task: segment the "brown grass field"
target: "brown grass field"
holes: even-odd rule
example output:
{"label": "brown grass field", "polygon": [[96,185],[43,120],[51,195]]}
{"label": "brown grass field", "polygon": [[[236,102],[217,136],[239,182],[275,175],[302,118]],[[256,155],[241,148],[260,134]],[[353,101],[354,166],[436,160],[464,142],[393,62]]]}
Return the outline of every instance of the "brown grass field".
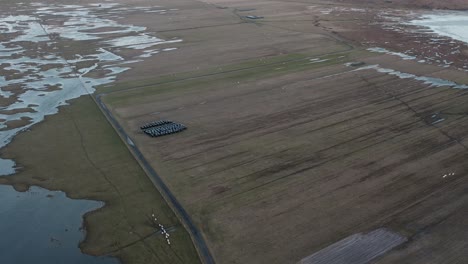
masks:
{"label": "brown grass field", "polygon": [[[218,263],[294,263],[322,248],[352,234],[387,227],[408,237],[410,241],[375,261],[382,263],[462,263],[466,258],[466,226],[464,222],[467,200],[463,183],[468,168],[464,161],[467,157],[466,90],[447,87],[433,87],[420,81],[401,78],[370,69],[357,71],[343,64],[357,60],[416,75],[437,77],[467,83],[466,75],[458,70],[404,61],[395,56],[373,54],[363,51],[356,42],[346,43],[332,31],[333,20],[325,26],[313,26],[314,15],[307,6],[319,2],[259,1],[209,1],[213,18],[224,12],[227,20],[246,21],[232,16],[242,10],[248,14],[265,16],[264,20],[240,24],[181,29],[176,25],[162,34],[176,34],[184,39],[179,52],[154,61],[155,73],[162,77],[142,78],[137,73],[127,78],[136,80],[101,89],[104,101],[201,227]],[[190,128],[181,134],[153,139],[143,134],[138,127],[146,122],[158,119],[170,119],[186,124]],[[431,117],[434,113],[446,121],[432,125]],[[454,176],[443,178],[445,174],[454,172]]]}
{"label": "brown grass field", "polygon": [[[464,184],[468,167],[467,91],[446,86],[435,87],[414,78],[403,78],[373,69],[359,69],[344,64],[358,61],[405,73],[468,84],[466,73],[454,67],[445,68],[367,51],[369,43],[398,50],[405,37],[401,34],[378,31],[378,27],[368,27],[381,9],[415,11],[431,2],[420,1],[410,6],[394,1],[393,5],[379,1],[360,1],[176,0],[161,0],[156,4],[179,11],[162,16],[134,13],[122,18],[122,22],[148,27],[164,39],[181,38],[177,51],[162,53],[133,66],[132,70],[122,74],[116,83],[100,87],[97,92],[125,130],[192,217],[202,232],[217,263],[268,263],[274,264],[295,263],[332,244],[354,234],[385,228],[406,237],[409,241],[372,261],[376,263],[466,263],[468,230],[467,226],[468,198]],[[141,235],[151,231],[142,216],[154,207],[147,204],[155,201],[169,223],[178,226],[179,242],[176,252],[169,252],[155,238],[114,254],[127,263],[199,263],[187,234],[90,99],[80,99],[58,115],[35,127],[31,135],[23,134],[2,152],[3,156],[13,158],[25,167],[23,172],[0,183],[35,185],[64,190],[76,197],[111,201],[108,207],[88,216],[89,237],[82,245],[84,251],[100,255],[116,249],[102,238],[106,235],[121,244],[132,240],[127,231],[134,229]],[[151,139],[139,130],[141,124],[160,119],[170,119],[184,124],[189,128],[183,133]],[[79,137],[71,120],[83,120],[82,128],[103,126],[90,135],[88,145],[93,151],[88,153],[76,138],[68,143],[67,137],[52,133],[60,128]],[[77,161],[56,168],[52,175],[71,175],[41,178],[51,167],[39,165],[68,153],[76,149],[86,168]],[[132,177],[125,173],[116,174],[115,183],[124,196],[109,192],[109,186],[91,166],[102,166],[111,173],[130,170]],[[116,214],[125,214],[127,223],[121,233],[102,227]],[[75,196],[77,174],[91,174],[80,183],[85,193]],[[154,5],[151,0],[131,0],[125,4]],[[342,8],[339,16],[329,15],[324,10],[336,7]],[[464,3],[446,0],[445,7],[456,8]],[[53,136],[65,145],[52,146],[48,143]],[[352,13],[345,8],[368,8],[363,13]],[[27,155],[24,150],[33,145],[35,151]],[[263,16],[259,20],[247,19],[248,15]],[[119,157],[107,158],[116,149]]]}

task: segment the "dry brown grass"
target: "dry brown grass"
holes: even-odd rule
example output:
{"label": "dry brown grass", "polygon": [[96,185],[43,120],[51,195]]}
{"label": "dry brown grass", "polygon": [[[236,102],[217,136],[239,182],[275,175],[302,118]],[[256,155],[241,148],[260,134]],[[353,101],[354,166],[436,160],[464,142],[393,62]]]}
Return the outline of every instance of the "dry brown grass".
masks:
{"label": "dry brown grass", "polygon": [[[466,92],[445,87],[435,88],[413,80],[399,78],[371,70],[354,72],[342,63],[357,59],[405,72],[465,81],[465,75],[459,72],[400,60],[394,57],[373,55],[354,50],[334,33],[333,23],[319,21],[320,15],[307,7],[312,4],[329,5],[319,1],[204,1],[162,1],[161,5],[179,8],[180,12],[163,17],[136,14],[125,18],[126,22],[148,26],[166,38],[179,37],[183,39],[178,51],[159,54],[122,76],[120,84],[100,88],[101,92],[120,91],[103,96],[104,100],[156,170],[191,214],[204,233],[218,263],[294,263],[320,249],[352,234],[386,226],[411,238],[411,242],[381,259],[381,263],[428,263],[432,256],[426,252],[435,251],[438,259],[461,263],[466,259],[464,248],[466,206],[468,202],[465,192],[467,147]],[[69,141],[70,135],[79,136],[71,124],[73,119],[62,114],[56,123],[46,122],[49,127],[35,137],[21,137],[6,151],[23,165],[29,163],[21,154],[30,144],[43,144],[30,158],[35,170],[19,175],[18,182],[49,183],[57,188],[84,189],[97,199],[99,195],[109,195],[109,186],[99,173],[76,184],[58,178],[44,179],[33,171],[51,172],[50,167],[43,166],[48,160],[69,154],[68,149],[81,149],[78,141]],[[190,128],[181,134],[154,139],[146,137],[137,127],[148,121],[167,118],[183,123]],[[80,167],[91,152],[96,164],[121,171],[129,170],[109,155],[102,146],[91,151],[82,150],[78,158],[65,166],[79,175],[93,171]],[[132,196],[141,188],[146,191],[150,182],[141,175],[142,184],[125,190],[126,197],[121,200],[131,211],[161,198],[153,193],[145,198]],[[146,245],[138,244],[138,249],[124,252],[127,260],[138,259],[138,252],[147,250]],[[431,125],[426,117],[438,112],[446,119],[443,123]],[[108,141],[108,135],[97,133],[89,147]],[[264,20],[248,21],[241,17],[249,14],[266,16]],[[100,121],[82,127],[91,135]],[[50,146],[50,138],[57,138],[66,148]],[[148,230],[140,220],[134,219],[140,233]],[[336,23],[340,29],[346,23],[357,26],[347,18]],[[103,210],[95,214],[96,222],[107,217]],[[110,230],[91,233],[89,242]],[[128,177],[116,178],[122,185],[128,184]],[[329,59],[319,63],[310,62],[312,58]],[[117,242],[129,235],[117,233]],[[193,248],[186,244],[189,249],[187,257],[193,256]],[[57,169],[57,175],[65,175],[65,171]],[[455,171],[454,177],[441,177]],[[238,13],[243,8],[255,10]],[[85,113],[77,112],[79,121]],[[97,244],[111,248],[101,241]]]}
{"label": "dry brown grass", "polygon": [[[462,183],[468,168],[463,160],[468,156],[464,141],[468,133],[465,117],[467,93],[446,87],[434,88],[417,81],[379,73],[373,70],[354,72],[342,64],[346,61],[361,60],[384,67],[414,74],[452,79],[462,82],[467,80],[460,72],[401,60],[397,57],[372,55],[356,51],[333,55],[328,62],[310,63],[307,58],[323,58],[317,54],[347,49],[332,32],[333,22],[317,23],[312,9],[307,9],[308,3],[298,3],[255,1],[207,1],[226,14],[240,8],[253,8],[248,13],[266,17],[256,23],[164,32],[187,39],[187,45],[181,44],[180,52],[166,55],[170,59],[162,71],[173,75],[138,81],[135,85],[117,86],[116,90],[140,88],[107,94],[104,100],[145,155],[190,212],[207,237],[218,263],[293,263],[314,252],[349,235],[383,226],[391,228],[413,239],[408,247],[396,250],[380,261],[417,263],[419,256],[464,229],[463,223],[439,231],[441,219],[462,219],[464,213],[459,210],[468,203]],[[265,46],[256,36],[270,36],[269,47],[280,47],[286,33],[298,32],[309,47],[303,49],[294,38],[289,38],[283,50],[274,52],[270,56],[301,52],[302,60],[232,72],[228,70],[197,70],[192,74],[182,73],[197,65],[202,69],[219,64],[231,70],[241,63],[260,65],[250,51],[263,57],[268,55],[257,52]],[[154,119],[170,119],[186,124],[189,129],[181,134],[153,139],[147,137],[138,130],[139,125]],[[229,47],[250,46],[239,59],[233,60],[235,52],[219,57],[217,47],[223,43]],[[444,113],[445,122],[435,125],[427,124],[427,116],[439,112]],[[463,261],[465,253],[439,250],[440,258],[448,256],[455,261]],[[451,245],[456,248],[465,244],[457,238]],[[448,178],[441,177],[448,172],[456,172],[455,176]],[[234,33],[241,38],[230,38],[226,32]],[[193,56],[184,55],[184,48],[188,49]],[[111,92],[113,87],[106,87],[105,92]],[[338,26],[348,22],[339,20]]]}
{"label": "dry brown grass", "polygon": [[[246,73],[235,76],[228,74],[156,86],[108,95],[106,99],[128,132],[132,134],[137,144],[192,214],[207,236],[219,263],[287,263],[295,261],[345,236],[383,226],[391,227],[410,236],[417,234],[443,217],[456,213],[456,209],[448,203],[434,214],[429,205],[442,202],[444,189],[462,193],[463,188],[460,184],[467,168],[461,160],[467,156],[465,146],[453,139],[463,140],[467,133],[464,116],[446,116],[447,120],[437,127],[427,124],[423,117],[441,111],[464,112],[465,91],[446,88],[431,88],[421,83],[379,73],[372,70],[354,72],[339,64],[274,76],[245,78]],[[189,127],[188,131],[172,136],[154,139],[148,138],[138,130],[138,126],[146,121],[165,118],[182,122]],[[395,58],[383,56],[365,59],[370,63],[377,59],[385,65],[397,66]],[[430,75],[436,67],[416,68],[408,63],[397,67],[407,70],[415,69]],[[446,179],[441,177],[450,170],[456,172],[456,176]],[[433,237],[444,235],[436,232]]]}

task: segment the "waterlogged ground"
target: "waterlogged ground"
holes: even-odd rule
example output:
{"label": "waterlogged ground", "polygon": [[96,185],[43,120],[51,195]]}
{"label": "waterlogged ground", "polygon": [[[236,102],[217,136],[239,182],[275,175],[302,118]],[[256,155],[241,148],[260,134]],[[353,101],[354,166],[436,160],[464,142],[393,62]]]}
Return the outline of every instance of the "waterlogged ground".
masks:
{"label": "waterlogged ground", "polygon": [[424,76],[419,76],[409,73],[402,72],[392,69],[384,68],[377,65],[368,65],[370,66],[365,66],[357,69],[354,71],[367,70],[371,69],[379,72],[395,76],[401,79],[409,79],[416,80],[422,82],[430,87],[448,87],[458,89],[468,89],[468,85],[460,84],[456,83],[452,81],[439,78],[430,77]]}
{"label": "waterlogged ground", "polygon": [[[118,22],[120,17],[132,12],[147,12],[156,15],[178,10],[165,10],[159,7],[130,7],[112,3],[81,5],[55,5],[34,3],[32,4],[17,4],[8,15],[0,15],[0,149],[7,145],[18,133],[26,131],[35,124],[44,120],[45,116],[58,113],[60,106],[66,105],[67,101],[94,92],[96,86],[113,82],[119,74],[130,69],[132,63],[138,62],[162,52],[172,52],[177,49],[171,44],[183,41],[177,38],[166,40],[157,37],[154,32],[148,32],[147,28]],[[101,202],[68,199],[63,192],[51,192],[34,186],[29,192],[19,193],[9,186],[0,186],[0,199],[2,203],[0,207],[0,263],[118,263],[118,259],[103,257],[95,257],[82,254],[78,247],[79,241],[83,239],[82,215],[103,206]],[[0,176],[15,174],[15,161],[0,159]]]}
{"label": "waterlogged ground", "polygon": [[[420,16],[407,22],[400,19],[391,19],[401,26],[408,25],[416,27],[409,29],[393,25],[389,27],[393,30],[402,31],[408,31],[416,36],[431,36],[431,42],[428,44],[437,44],[436,48],[443,45],[448,46],[452,46],[452,50],[449,55],[459,55],[464,45],[456,41],[468,43],[468,23],[467,12],[455,11],[457,12],[439,12]],[[357,69],[362,70],[372,69],[381,73],[385,73],[391,75],[396,76],[402,79],[411,79],[420,81],[433,87],[443,87],[447,86],[457,89],[468,89],[467,85],[456,83],[452,81],[438,78],[423,76],[418,76],[413,74],[402,72],[392,69],[383,68],[378,65],[370,65]],[[427,57],[423,59],[417,57],[414,50],[409,50],[405,52],[399,52],[391,51],[387,49],[379,47],[373,47],[366,50],[378,53],[382,53],[399,57],[403,60],[413,60],[420,63],[435,64],[446,68],[450,67],[453,63],[449,58],[442,59],[442,54],[438,52],[434,52],[432,57]],[[387,16],[386,19],[389,19],[389,13],[383,13],[382,16]],[[462,67],[466,71],[468,64]],[[448,42],[445,38],[449,38]],[[444,45],[447,43],[452,45]]]}
{"label": "waterlogged ground", "polygon": [[468,64],[464,57],[467,49],[468,41],[468,25],[467,12],[457,11],[433,11],[428,14],[419,15],[409,14],[409,21],[405,21],[402,17],[381,16],[394,21],[391,23],[387,23],[384,28],[410,36],[413,38],[406,49],[401,52],[397,52],[379,47],[373,47],[368,49],[369,51],[397,56],[404,60],[416,60],[420,63],[430,64],[434,64],[444,68],[453,67],[466,71],[468,70]]}
{"label": "waterlogged ground", "polygon": [[[119,23],[116,19],[131,12],[150,12],[156,15],[178,10],[166,10],[159,7],[129,7],[114,3],[82,5],[55,5],[34,3],[32,4],[17,4],[15,14],[0,16],[0,149],[9,143],[16,134],[43,120],[45,116],[57,113],[59,106],[65,105],[68,100],[93,92],[95,86],[113,82],[119,74],[130,69],[130,65],[161,52],[170,52],[177,49],[169,45],[183,40],[180,39],[163,40],[143,27]],[[13,173],[14,162],[1,160],[0,176]],[[125,57],[118,54],[126,52],[133,55]]]}
{"label": "waterlogged ground", "polygon": [[430,14],[422,16],[421,19],[411,21],[411,24],[424,27],[430,29],[430,31],[437,34],[441,36],[445,36],[450,38],[468,43],[468,12],[440,12],[437,14]]}
{"label": "waterlogged ground", "polygon": [[468,70],[468,40],[467,11],[461,11],[402,9],[397,6],[382,8],[369,5],[358,8],[328,7],[322,6],[309,6],[310,10],[316,14],[316,20],[315,25],[320,26],[328,30],[333,27],[338,33],[346,38],[351,39],[377,52],[400,56],[404,60],[414,59],[421,63],[434,65],[446,68],[452,67],[461,70]]}
{"label": "waterlogged ground", "polygon": [[87,263],[92,264],[96,263],[105,264],[118,263],[118,259],[107,257],[94,257],[82,254],[76,243],[84,238],[85,234],[82,225],[82,215],[87,212],[102,207],[104,203],[93,201],[68,199],[63,192],[54,192],[33,186],[29,191],[18,193],[11,186],[0,186],[0,199],[1,203],[0,210],[0,231],[2,239],[0,239],[0,263]]}

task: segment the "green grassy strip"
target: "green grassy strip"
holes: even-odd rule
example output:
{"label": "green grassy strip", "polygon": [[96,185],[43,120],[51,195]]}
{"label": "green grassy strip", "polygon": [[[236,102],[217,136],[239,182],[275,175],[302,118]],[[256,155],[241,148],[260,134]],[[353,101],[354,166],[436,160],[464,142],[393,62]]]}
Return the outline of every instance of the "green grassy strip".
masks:
{"label": "green grassy strip", "polygon": [[[105,95],[105,102],[112,105],[117,106],[125,105],[129,103],[143,103],[149,100],[148,95],[155,95],[164,93],[168,91],[175,92],[181,91],[186,92],[195,91],[201,89],[213,89],[213,87],[220,87],[228,83],[249,81],[257,79],[320,68],[332,65],[343,63],[349,60],[349,53],[339,53],[320,57],[310,57],[305,55],[297,54],[276,57],[269,59],[262,59],[253,61],[209,70],[170,75],[152,79],[147,79],[137,82],[121,83],[114,86],[102,88],[98,90],[99,93],[108,92],[116,92]],[[317,60],[311,61],[312,58]]]}

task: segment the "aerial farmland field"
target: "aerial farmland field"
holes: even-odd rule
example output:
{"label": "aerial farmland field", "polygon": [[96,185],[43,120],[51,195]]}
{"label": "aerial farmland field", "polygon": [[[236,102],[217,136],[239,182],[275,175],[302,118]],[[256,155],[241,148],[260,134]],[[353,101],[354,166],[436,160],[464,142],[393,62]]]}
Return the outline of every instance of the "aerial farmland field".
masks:
{"label": "aerial farmland field", "polygon": [[[468,201],[464,184],[468,167],[468,117],[468,40],[466,24],[464,1],[374,1],[160,0],[96,2],[86,1],[25,2],[21,4],[6,1],[0,21],[0,29],[8,33],[0,36],[0,104],[2,174],[0,184],[28,194],[36,192],[45,197],[95,202],[72,211],[85,212],[82,237],[64,239],[72,246],[79,243],[74,259],[90,257],[87,263],[287,263],[465,263],[468,232],[466,221]],[[63,235],[44,230],[46,244],[57,245]],[[45,217],[73,218],[51,210]],[[14,198],[6,211],[15,213]],[[15,260],[14,250],[4,260]],[[53,253],[66,250],[61,243]]]}

